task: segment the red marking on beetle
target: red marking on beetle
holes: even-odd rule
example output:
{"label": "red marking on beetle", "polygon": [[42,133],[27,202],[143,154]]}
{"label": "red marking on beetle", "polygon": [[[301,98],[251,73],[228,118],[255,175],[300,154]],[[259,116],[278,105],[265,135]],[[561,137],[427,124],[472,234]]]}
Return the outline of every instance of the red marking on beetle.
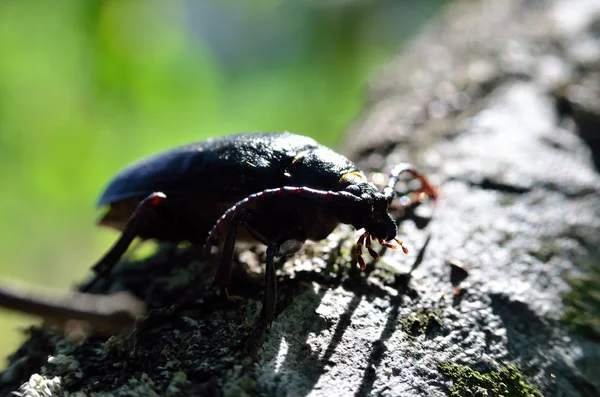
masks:
{"label": "red marking on beetle", "polygon": [[164,202],[166,198],[166,196],[162,194],[158,193],[155,193],[151,195],[149,199],[151,205],[156,206],[157,206]]}

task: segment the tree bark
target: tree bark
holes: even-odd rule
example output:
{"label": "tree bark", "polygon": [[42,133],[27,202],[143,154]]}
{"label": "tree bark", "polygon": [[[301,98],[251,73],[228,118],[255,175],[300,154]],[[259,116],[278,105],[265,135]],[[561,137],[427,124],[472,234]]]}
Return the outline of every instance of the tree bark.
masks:
{"label": "tree bark", "polygon": [[[342,226],[324,242],[307,246],[301,254],[283,264],[278,274],[280,290],[278,316],[268,332],[257,364],[241,351],[250,330],[245,325],[255,319],[261,297],[261,250],[245,250],[235,262],[240,268],[230,290],[246,297],[240,306],[224,306],[210,288],[210,267],[177,265],[186,252],[171,256],[165,251],[137,266],[121,269],[103,288],[106,293],[124,286],[142,296],[153,311],[131,331],[108,340],[91,338],[79,344],[38,328],[31,329],[31,338],[12,356],[12,365],[1,376],[3,395],[16,389],[34,373],[42,374],[21,389],[32,391],[45,387],[63,391],[123,395],[262,395],[285,396],[377,395],[396,396],[495,395],[597,396],[600,392],[600,206],[600,2],[591,0],[491,0],[454,2],[430,27],[372,80],[364,110],[350,130],[343,150],[366,171],[383,170],[398,162],[410,161],[440,185],[440,198],[431,222],[426,226],[419,215],[400,224],[399,236],[412,250],[408,257],[399,252],[388,252],[361,277],[350,257],[357,233]],[[168,305],[183,298],[189,278],[199,272],[194,305],[173,311]]]}

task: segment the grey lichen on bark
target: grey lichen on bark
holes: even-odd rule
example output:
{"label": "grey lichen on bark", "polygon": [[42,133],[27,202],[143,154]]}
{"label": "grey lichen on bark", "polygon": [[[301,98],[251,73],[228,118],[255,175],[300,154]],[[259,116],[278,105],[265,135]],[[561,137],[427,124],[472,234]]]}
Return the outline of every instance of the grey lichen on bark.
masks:
{"label": "grey lichen on bark", "polygon": [[[173,258],[166,250],[133,266],[123,266],[104,288],[106,292],[127,287],[145,298],[152,311],[131,333],[73,343],[58,335],[33,327],[30,338],[11,358],[12,365],[2,374],[2,392],[15,390],[35,372],[49,379],[60,376],[62,391],[120,395],[325,395],[387,395],[391,396],[496,395],[594,396],[600,394],[600,304],[594,292],[600,287],[600,203],[599,146],[600,116],[600,2],[583,0],[493,0],[456,2],[405,50],[373,79],[365,107],[346,139],[345,151],[366,171],[381,170],[400,161],[411,161],[440,184],[440,198],[432,221],[423,229],[419,216],[400,224],[400,236],[412,250],[408,256],[389,251],[361,277],[351,259],[355,232],[343,226],[322,243],[308,245],[301,254],[282,264],[278,274],[280,291],[278,316],[267,335],[257,364],[242,352],[243,342],[260,308],[262,249],[244,250],[236,260],[238,269],[231,290],[246,297],[240,306],[225,306],[210,287],[211,269],[200,263],[179,267],[184,249]],[[186,297],[186,283],[197,274],[192,305],[174,310],[169,304]],[[452,276],[462,268],[458,281]]]}

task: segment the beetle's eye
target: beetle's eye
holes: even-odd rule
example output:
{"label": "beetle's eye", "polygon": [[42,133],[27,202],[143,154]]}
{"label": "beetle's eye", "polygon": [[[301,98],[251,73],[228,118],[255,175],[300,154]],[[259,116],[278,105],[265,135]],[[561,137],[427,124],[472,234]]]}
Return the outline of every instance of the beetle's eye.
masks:
{"label": "beetle's eye", "polygon": [[345,190],[348,192],[358,196],[360,193],[360,188],[356,185],[348,185]]}

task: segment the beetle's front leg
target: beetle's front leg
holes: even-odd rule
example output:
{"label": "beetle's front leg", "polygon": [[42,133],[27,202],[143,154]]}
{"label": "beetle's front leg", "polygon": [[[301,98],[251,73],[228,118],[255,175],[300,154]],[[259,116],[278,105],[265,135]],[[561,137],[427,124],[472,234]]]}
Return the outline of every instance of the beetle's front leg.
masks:
{"label": "beetle's front leg", "polygon": [[106,276],[112,269],[118,261],[127,250],[141,229],[146,225],[148,221],[156,217],[156,211],[157,207],[163,204],[167,197],[163,192],[155,192],[150,195],[140,202],[128,220],[124,228],[120,237],[113,246],[92,268],[97,277],[87,284],[80,288],[81,292],[86,292],[93,287],[100,278]]}

